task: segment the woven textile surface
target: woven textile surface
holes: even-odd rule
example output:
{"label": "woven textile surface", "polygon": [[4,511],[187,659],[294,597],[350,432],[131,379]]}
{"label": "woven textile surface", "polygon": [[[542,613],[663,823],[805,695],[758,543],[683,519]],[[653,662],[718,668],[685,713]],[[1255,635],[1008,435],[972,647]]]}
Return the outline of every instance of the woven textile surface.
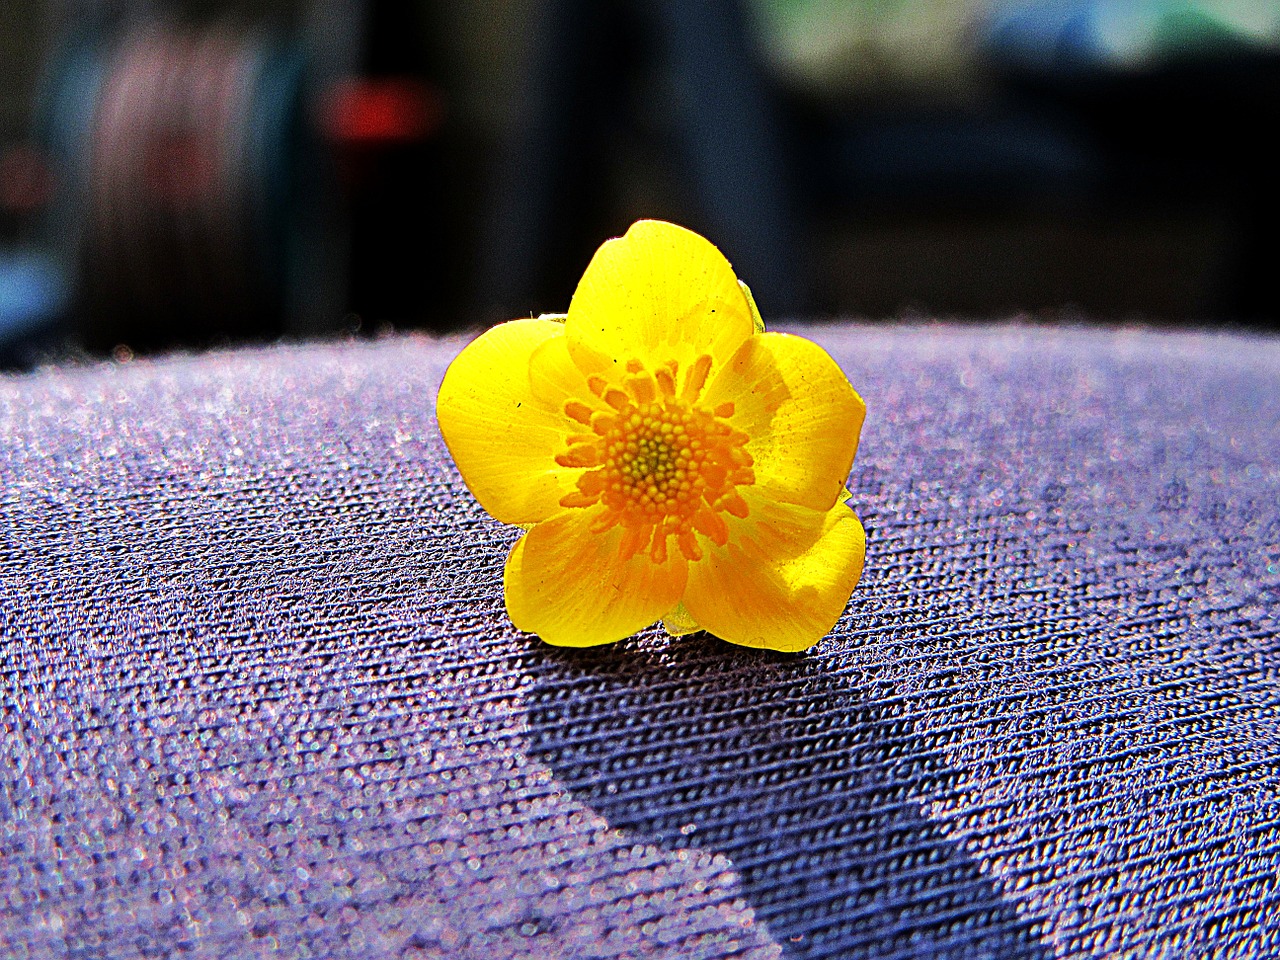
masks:
{"label": "woven textile surface", "polygon": [[609,648],[556,650],[511,628],[501,601],[501,566],[517,532],[489,520],[462,486],[434,424],[434,389],[463,340],[417,338],[265,349],[44,371],[0,383],[0,957],[830,958],[863,957],[1245,957],[1280,956],[1280,340],[1256,336],[1044,328],[839,326],[803,329],[835,355],[870,408],[849,488],[869,534],[866,573],[831,637],[801,656],[742,650],[699,634],[674,641],[653,631]]}

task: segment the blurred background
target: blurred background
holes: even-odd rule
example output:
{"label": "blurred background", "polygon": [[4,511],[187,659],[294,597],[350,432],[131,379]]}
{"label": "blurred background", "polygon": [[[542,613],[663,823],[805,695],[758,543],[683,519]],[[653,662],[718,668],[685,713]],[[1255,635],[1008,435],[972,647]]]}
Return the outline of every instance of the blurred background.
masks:
{"label": "blurred background", "polygon": [[57,359],[409,328],[448,330],[563,309],[594,247],[644,215],[678,221],[712,237],[751,286],[766,317],[990,317],[1275,326],[1280,313],[1274,241],[1278,189],[1273,136],[1280,113],[1280,4],[1269,0],[929,0],[502,0],[367,0],[173,0],[5,0],[0,6],[0,367],[21,368]]}

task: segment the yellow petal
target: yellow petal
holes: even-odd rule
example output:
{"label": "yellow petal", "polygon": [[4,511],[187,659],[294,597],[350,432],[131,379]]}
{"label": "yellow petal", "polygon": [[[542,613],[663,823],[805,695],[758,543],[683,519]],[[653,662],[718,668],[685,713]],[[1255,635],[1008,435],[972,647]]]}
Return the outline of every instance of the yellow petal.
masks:
{"label": "yellow petal", "polygon": [[709,385],[700,403],[711,409],[732,402],[731,424],[751,438],[745,449],[754,457],[755,490],[768,498],[824,511],[838,500],[851,468],[866,407],[836,363],[819,345],[800,337],[777,333],[762,333],[745,342]]}
{"label": "yellow petal", "polygon": [[672,558],[661,566],[653,564],[643,552],[621,561],[622,527],[616,526],[602,533],[591,529],[601,516],[602,508],[569,510],[535,526],[513,547],[504,571],[505,598],[509,616],[517,628],[534,633],[550,644],[565,646],[589,646],[621,640],[650,625],[674,607],[684,589],[687,568],[682,558]]}
{"label": "yellow petal", "polygon": [[[567,347],[567,339],[563,334],[563,323],[557,321],[554,325],[563,335],[549,337],[536,346],[528,359],[526,377],[530,385],[534,399],[545,409],[564,411],[565,402],[572,400],[597,409],[608,409],[590,390],[585,376],[574,364]],[[571,432],[580,432],[581,426],[569,427]]]}
{"label": "yellow petal", "polygon": [[705,353],[717,361],[728,358],[754,331],[752,309],[727,260],[708,240],[686,229],[660,221],[639,221],[622,237],[608,241],[596,252],[574,294],[566,323],[570,351],[581,368],[596,373],[637,358],[648,365],[675,360],[683,367]]}
{"label": "yellow petal", "polygon": [[727,513],[721,514],[726,522],[729,543],[752,544],[752,549],[779,564],[792,560],[811,550],[824,531],[824,522],[827,512],[770,499],[756,486],[740,488],[739,494],[748,508],[741,518]]}
{"label": "yellow petal", "polygon": [[683,601],[691,616],[707,631],[734,644],[785,651],[801,651],[826,636],[839,618],[861,574],[865,548],[863,529],[855,514],[842,502],[823,513],[793,506],[797,531],[807,526],[816,534],[809,548],[793,558],[780,563],[764,553],[755,541],[731,542],[725,547],[712,547],[700,562],[690,565],[688,584]]}
{"label": "yellow petal", "polygon": [[[437,397],[437,415],[442,434],[467,485],[484,508],[499,521],[515,524],[536,523],[560,511],[559,500],[573,489],[580,470],[558,466],[554,458],[566,449],[566,436],[581,429],[566,417],[564,404],[576,390],[591,399],[584,380],[573,367],[563,346],[564,325],[549,319],[527,319],[496,325],[467,346],[449,366]],[[547,360],[538,364],[539,378],[531,380],[531,362],[534,355]]]}

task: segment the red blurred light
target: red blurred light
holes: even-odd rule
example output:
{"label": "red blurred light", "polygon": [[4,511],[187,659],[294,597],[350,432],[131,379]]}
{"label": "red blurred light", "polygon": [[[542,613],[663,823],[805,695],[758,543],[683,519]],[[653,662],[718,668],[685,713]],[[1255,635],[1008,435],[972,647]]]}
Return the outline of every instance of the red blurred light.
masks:
{"label": "red blurred light", "polygon": [[443,120],[444,111],[440,96],[436,91],[419,81],[403,78],[386,79],[356,79],[339,82],[329,89],[322,100],[321,127],[326,137],[335,143],[372,145],[418,142],[433,134]]}

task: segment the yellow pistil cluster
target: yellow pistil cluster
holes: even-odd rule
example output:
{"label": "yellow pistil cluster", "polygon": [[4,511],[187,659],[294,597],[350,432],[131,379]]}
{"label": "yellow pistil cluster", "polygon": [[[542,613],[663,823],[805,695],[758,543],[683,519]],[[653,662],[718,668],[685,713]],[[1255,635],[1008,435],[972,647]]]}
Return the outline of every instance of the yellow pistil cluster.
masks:
{"label": "yellow pistil cluster", "polygon": [[732,403],[721,404],[712,411],[696,405],[711,365],[711,357],[702,356],[691,366],[677,394],[678,365],[672,361],[650,373],[639,361],[630,361],[622,388],[609,385],[602,377],[591,377],[589,389],[610,408],[605,411],[577,400],[566,403],[565,414],[592,431],[569,437],[569,450],[556,459],[561,466],[590,468],[577,480],[577,490],[560,500],[563,507],[587,507],[602,503],[607,509],[596,524],[599,532],[620,524],[625,530],[620,550],[625,561],[647,546],[651,561],[664,564],[668,556],[668,538],[675,537],[682,556],[696,562],[704,555],[696,534],[702,534],[721,546],[728,542],[728,527],[722,512],[745,518],[749,509],[735,487],[754,483],[753,460],[744,447],[750,438],[727,422],[734,412]]}

